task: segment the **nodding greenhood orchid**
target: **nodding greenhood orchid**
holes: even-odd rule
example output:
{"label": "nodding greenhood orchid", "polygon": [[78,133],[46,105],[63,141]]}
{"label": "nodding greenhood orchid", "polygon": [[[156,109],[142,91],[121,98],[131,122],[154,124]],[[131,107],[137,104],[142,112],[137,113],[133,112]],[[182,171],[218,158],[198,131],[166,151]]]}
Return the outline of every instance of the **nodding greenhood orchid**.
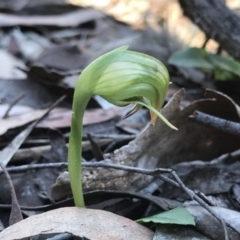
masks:
{"label": "nodding greenhood orchid", "polygon": [[82,150],[81,146],[82,136],[82,125],[83,115],[90,98],[94,95],[99,95],[111,103],[120,106],[125,106],[129,104],[135,104],[133,108],[124,117],[128,117],[138,111],[143,105],[150,110],[151,118],[151,123],[155,124],[157,117],[158,117],[173,129],[177,130],[159,111],[163,104],[168,89],[169,81],[169,77],[168,72],[164,65],[158,60],[147,55],[127,50],[128,47],[124,46],[116,49],[100,57],[94,61],[81,73],[75,89],[73,101],[73,108],[68,156],[68,167],[70,179],[75,205],[79,207],[85,207],[84,203],[81,178],[82,173],[81,164]]}

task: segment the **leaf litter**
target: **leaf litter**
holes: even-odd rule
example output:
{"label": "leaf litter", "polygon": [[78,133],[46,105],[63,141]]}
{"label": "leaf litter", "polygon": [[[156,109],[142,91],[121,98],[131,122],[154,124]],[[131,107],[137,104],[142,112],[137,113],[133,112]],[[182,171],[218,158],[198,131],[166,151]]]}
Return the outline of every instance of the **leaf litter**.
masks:
{"label": "leaf litter", "polygon": [[[102,54],[121,45],[130,45],[131,50],[139,51],[154,56],[167,65],[173,82],[167,96],[168,103],[161,111],[180,131],[174,132],[167,128],[161,121],[157,121],[156,126],[148,125],[149,117],[143,108],[137,115],[121,122],[125,110],[118,108],[102,108],[102,100],[96,98],[91,101],[85,114],[83,145],[85,163],[121,164],[140,169],[170,168],[175,170],[187,187],[193,190],[207,202],[228,226],[239,229],[239,142],[238,137],[189,121],[189,117],[196,111],[239,123],[239,106],[232,101],[231,96],[239,103],[239,97],[235,95],[228,96],[218,91],[219,83],[207,82],[206,73],[192,68],[186,69],[178,67],[178,71],[168,64],[168,59],[171,54],[182,47],[164,28],[161,33],[150,30],[136,30],[95,9],[78,7],[60,1],[26,4],[20,0],[19,4],[8,3],[1,13],[0,45],[3,56],[7,56],[6,67],[0,72],[0,87],[5,90],[0,92],[0,116],[3,117],[10,106],[21,92],[25,96],[12,107],[7,117],[0,119],[0,138],[1,150],[0,161],[5,163],[10,173],[21,213],[27,218],[9,228],[10,209],[15,207],[11,202],[11,191],[1,170],[0,173],[0,235],[1,239],[17,239],[44,234],[68,232],[76,236],[92,239],[150,239],[173,238],[180,235],[184,239],[190,236],[197,239],[224,239],[223,225],[188,195],[183,190],[161,180],[156,176],[106,168],[84,167],[83,177],[86,201],[91,209],[66,208],[73,205],[66,166],[67,145],[70,123],[72,94],[79,74],[90,62]],[[192,228],[185,226],[160,225],[143,227],[131,220],[147,217],[177,207],[184,207],[193,215],[196,226]],[[36,126],[30,122],[38,120],[50,105],[62,95],[67,95],[66,99]],[[232,228],[227,227],[230,239],[239,239],[239,235]],[[30,170],[31,166],[42,164],[43,168]],[[29,170],[20,171],[20,166],[29,166]],[[203,90],[206,86],[210,88],[202,96]],[[60,164],[52,167],[48,169],[48,164]],[[106,153],[101,161],[102,151]],[[120,137],[128,134],[130,138]],[[16,142],[17,136],[21,136],[20,140]],[[46,209],[57,209],[50,212]],[[86,199],[96,199],[94,202]],[[133,133],[136,138],[132,140]],[[86,137],[90,134],[90,140]],[[186,88],[186,92],[181,87]]]}

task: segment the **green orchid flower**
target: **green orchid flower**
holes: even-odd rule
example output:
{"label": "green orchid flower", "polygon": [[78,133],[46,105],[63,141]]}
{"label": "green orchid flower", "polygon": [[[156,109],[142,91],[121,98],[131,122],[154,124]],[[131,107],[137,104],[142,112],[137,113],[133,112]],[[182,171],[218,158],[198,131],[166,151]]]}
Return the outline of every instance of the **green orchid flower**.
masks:
{"label": "green orchid flower", "polygon": [[169,77],[168,72],[164,65],[158,60],[147,55],[127,50],[128,47],[124,46],[116,49],[100,57],[94,61],[84,70],[80,76],[75,89],[73,101],[73,110],[71,126],[71,132],[69,144],[68,159],[68,167],[70,179],[75,205],[79,207],[85,207],[82,190],[82,183],[81,178],[82,172],[81,165],[82,149],[81,145],[82,139],[82,125],[83,115],[89,101],[93,95],[99,95],[111,103],[120,106],[125,106],[129,104],[134,104],[134,106],[124,117],[128,117],[136,112],[143,106],[150,110],[151,122],[154,125],[158,117],[173,129],[177,130],[159,111],[163,105],[169,84]]}

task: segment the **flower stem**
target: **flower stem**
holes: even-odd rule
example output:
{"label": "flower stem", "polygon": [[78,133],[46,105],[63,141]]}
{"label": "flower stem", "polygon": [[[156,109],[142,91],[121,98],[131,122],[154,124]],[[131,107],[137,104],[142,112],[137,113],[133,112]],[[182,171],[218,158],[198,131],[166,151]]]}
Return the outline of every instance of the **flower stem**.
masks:
{"label": "flower stem", "polygon": [[82,184],[82,169],[81,165],[82,157],[82,141],[83,119],[83,115],[90,97],[85,96],[87,95],[76,91],[74,95],[73,105],[73,109],[71,125],[71,132],[69,141],[68,160],[68,169],[70,180],[71,187],[73,195],[75,206],[80,207],[85,207],[83,195]]}

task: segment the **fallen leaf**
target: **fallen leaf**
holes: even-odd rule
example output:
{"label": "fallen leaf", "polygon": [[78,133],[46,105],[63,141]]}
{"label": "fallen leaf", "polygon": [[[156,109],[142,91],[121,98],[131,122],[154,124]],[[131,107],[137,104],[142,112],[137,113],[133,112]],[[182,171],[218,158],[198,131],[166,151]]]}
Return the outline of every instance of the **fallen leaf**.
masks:
{"label": "fallen leaf", "polygon": [[[71,123],[72,110],[63,109],[60,111],[54,111],[44,120],[40,122],[37,126],[37,127],[42,128],[57,128],[70,127]],[[83,125],[89,125],[107,121],[115,117],[121,110],[122,112],[122,108],[118,107],[115,107],[108,110],[100,109],[91,109],[87,110],[84,112]]]}
{"label": "fallen leaf", "polygon": [[[44,79],[44,75],[48,75],[50,76],[47,76],[48,79],[53,76],[54,72],[54,71],[58,70],[65,71],[71,71],[73,70],[78,71],[83,69],[87,64],[90,60],[93,54],[91,51],[87,51],[83,48],[81,48],[75,43],[68,43],[64,44],[52,46],[51,47],[51,48],[45,50],[41,55],[36,61],[34,65],[39,66],[45,66],[47,67],[45,70],[38,67],[39,68],[33,68],[30,72],[30,76],[34,81],[37,76],[37,79],[41,79],[41,75],[43,75],[44,82],[47,79]],[[51,68],[54,69],[52,72],[48,70],[48,72],[45,72],[47,68]],[[59,77],[57,73],[55,73],[55,77]],[[48,74],[49,71],[51,75]],[[38,75],[41,74],[40,76]]]}
{"label": "fallen leaf", "polygon": [[[10,111],[8,115],[11,116],[22,114],[28,112],[32,110],[33,109],[27,106],[17,105],[13,107]],[[4,116],[7,110],[9,109],[10,105],[8,104],[1,104],[0,107],[0,119]]]}
{"label": "fallen leaf", "polygon": [[37,82],[32,81],[27,79],[28,80],[20,80],[22,81],[14,80],[1,80],[0,78],[0,89],[4,89],[4,91],[0,91],[0,98],[5,104],[10,103],[17,97],[21,94],[24,94],[24,98],[19,102],[19,105],[22,105],[31,107],[35,109],[40,109],[44,107],[42,106],[49,106],[49,103],[56,101],[59,97],[59,95],[55,94],[57,93],[52,91],[48,88]]}
{"label": "fallen leaf", "polygon": [[25,78],[26,76],[26,74],[19,70],[18,67],[24,69],[25,67],[24,63],[20,60],[16,58],[10,54],[6,51],[2,49],[0,49],[0,63],[1,61],[0,70],[0,78],[3,79],[15,79],[21,80]]}
{"label": "fallen leaf", "polygon": [[32,216],[3,230],[0,234],[0,240],[11,240],[34,236],[41,234],[62,233],[67,232],[79,237],[84,237],[93,240],[131,240],[151,240],[153,236],[153,232],[147,228],[131,220],[115,214],[106,211],[72,207],[67,207],[49,211],[45,213]]}
{"label": "fallen leaf", "polygon": [[14,28],[14,29],[9,35],[10,40],[9,43],[8,47],[9,51],[10,52],[15,55],[15,54],[19,56],[20,54],[25,61],[26,62],[32,62],[36,61],[44,50],[48,48],[52,45],[52,43],[47,37],[40,34],[40,33],[29,31],[27,32],[19,28]]}
{"label": "fallen leaf", "polygon": [[[23,114],[14,115],[10,114],[10,117],[4,119],[0,119],[0,135],[4,134],[10,129],[22,126],[35,120],[39,118],[47,110],[35,110],[30,108],[22,108]],[[64,108],[55,108],[46,118],[37,124],[36,128],[62,128],[71,126],[71,122],[72,110]],[[83,125],[88,125],[102,122],[107,121],[115,117],[123,109],[119,107],[115,107],[109,110],[99,109],[90,109],[85,111],[83,121]]]}
{"label": "fallen leaf", "polygon": [[31,16],[26,16],[16,15],[10,14],[0,13],[0,26],[2,27],[23,26],[49,26],[68,27],[72,27],[77,26],[84,23],[104,17],[104,15],[102,12],[92,9],[78,9],[80,10],[76,10],[69,13],[60,14],[56,15],[49,15],[43,16],[39,15]]}
{"label": "fallen leaf", "polygon": [[[25,125],[26,124],[36,120],[40,118],[46,111],[47,110],[37,110],[31,109],[33,110],[15,116],[11,116],[7,118],[4,119],[0,119],[0,135],[2,135],[7,132],[7,130]],[[65,111],[65,109],[54,109],[53,112],[58,112]]]}
{"label": "fallen leaf", "polygon": [[154,240],[197,240],[211,240],[205,236],[201,234],[193,228],[185,226],[175,225],[158,225],[155,232],[153,239]]}
{"label": "fallen leaf", "polygon": [[[189,162],[185,162],[174,165],[171,168],[175,170],[183,182],[191,189],[196,189],[206,195],[212,195],[216,196],[218,194],[227,194],[233,186],[239,182],[240,176],[240,168],[239,155],[234,156],[234,152],[232,153],[225,154],[208,162],[198,160]],[[162,196],[173,199],[188,199],[187,194],[180,189],[172,186],[170,188],[168,183],[164,183],[161,186],[162,192]]]}
{"label": "fallen leaf", "polygon": [[[224,235],[224,231],[221,223],[215,218],[204,208],[200,206],[188,206],[187,209],[194,217],[196,224],[195,228],[200,232],[204,234],[210,238],[210,239],[219,240],[223,240],[225,239]],[[224,208],[218,207],[209,207],[220,217],[227,222],[228,222],[237,229],[240,229],[240,214],[239,212]],[[228,228],[229,238],[229,239],[233,239],[236,240],[240,239],[240,231],[236,232],[230,228]]]}
{"label": "fallen leaf", "polygon": [[16,152],[27,137],[37,124],[40,121],[45,117],[46,117],[51,110],[65,98],[66,97],[61,97],[60,99],[53,104],[52,105],[49,109],[43,111],[36,121],[31,124],[25,129],[21,132],[14,138],[10,144],[1,151],[0,152],[0,163],[4,165],[2,166],[7,166],[7,165],[15,153]]}
{"label": "fallen leaf", "polygon": [[158,224],[169,224],[188,225],[195,225],[194,219],[193,217],[186,208],[179,208],[181,207],[177,208],[157,214],[137,220],[138,223],[145,223],[152,222]]}
{"label": "fallen leaf", "polygon": [[[48,85],[59,86],[65,88],[70,88],[74,89],[75,87],[80,74],[80,70],[77,70],[73,72],[71,71],[61,71],[54,69],[50,68],[43,64],[38,62],[31,66],[30,70],[28,72],[28,76],[29,78]],[[64,61],[69,61],[66,59],[64,59]],[[57,67],[59,68],[59,64]],[[64,67],[66,68],[66,64]]]}

